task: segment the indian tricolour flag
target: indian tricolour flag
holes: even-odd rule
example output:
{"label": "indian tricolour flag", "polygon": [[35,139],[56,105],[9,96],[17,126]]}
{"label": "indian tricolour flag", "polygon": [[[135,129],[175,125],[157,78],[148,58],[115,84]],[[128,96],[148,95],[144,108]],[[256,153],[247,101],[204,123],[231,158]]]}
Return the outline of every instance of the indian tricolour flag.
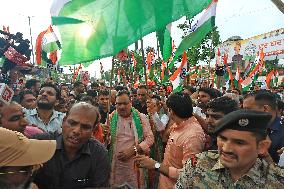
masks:
{"label": "indian tricolour flag", "polygon": [[237,88],[239,88],[239,84],[243,83],[242,82],[242,79],[240,73],[239,67],[237,67],[237,69],[234,80],[234,84],[235,88],[239,89]]}
{"label": "indian tricolour flag", "polygon": [[183,54],[182,61],[179,67],[178,68],[172,75],[169,79],[171,82],[173,86],[173,92],[178,92],[182,91],[183,81],[183,80],[185,77],[187,70],[187,55],[185,51]]}
{"label": "indian tricolour flag", "polygon": [[195,67],[190,68],[188,72],[187,71],[186,76],[191,76],[198,72],[197,66],[193,66]]}
{"label": "indian tricolour flag", "polygon": [[52,26],[50,25],[47,30],[42,31],[38,36],[36,40],[36,58],[37,64],[41,64],[42,60],[42,54],[44,50],[44,53],[52,53],[58,50],[59,49],[61,49],[61,45],[58,38],[53,30]]}
{"label": "indian tricolour flag", "polygon": [[250,70],[246,77],[241,84],[242,88],[242,91],[248,91],[253,84],[257,81],[259,74],[260,69],[262,69],[264,60],[264,55],[263,50],[262,48],[256,57],[254,62],[251,66]]}
{"label": "indian tricolour flag", "polygon": [[255,72],[251,77],[246,77],[241,83],[243,93],[244,92],[250,90],[250,86],[251,88],[257,80],[259,76],[259,72]]}
{"label": "indian tricolour flag", "polygon": [[57,50],[61,48],[61,45],[58,38],[53,30],[52,26],[49,26],[49,27],[46,31],[42,39],[42,48],[45,52],[49,53]]}
{"label": "indian tricolour flag", "polygon": [[218,0],[212,0],[211,4],[204,10],[202,15],[199,20],[195,23],[191,29],[190,34],[185,37],[184,38],[180,44],[175,52],[175,57],[169,66],[171,69],[172,62],[176,61],[178,57],[179,56],[186,50],[190,48],[200,42],[205,38],[208,33],[212,31],[215,25],[215,23],[216,9]]}

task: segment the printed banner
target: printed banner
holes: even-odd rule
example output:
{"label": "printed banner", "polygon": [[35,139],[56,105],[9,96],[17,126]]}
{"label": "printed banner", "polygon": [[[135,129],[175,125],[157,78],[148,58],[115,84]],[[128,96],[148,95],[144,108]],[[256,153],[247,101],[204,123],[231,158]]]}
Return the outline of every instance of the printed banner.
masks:
{"label": "printed banner", "polygon": [[4,102],[5,104],[9,104],[11,101],[13,97],[14,93],[14,92],[9,86],[4,83],[0,83],[0,101]]}
{"label": "printed banner", "polygon": [[81,81],[84,85],[88,85],[90,77],[90,73],[89,75],[88,71],[81,71],[80,75],[81,73]]}
{"label": "printed banner", "polygon": [[13,47],[9,47],[7,51],[4,54],[7,59],[11,61],[20,66],[22,66],[26,65],[25,62],[29,60],[24,56],[15,50]]}
{"label": "printed banner", "polygon": [[235,73],[238,66],[242,73],[250,62],[254,62],[256,55],[262,48],[265,56],[263,60],[272,60],[277,58],[280,59],[284,58],[284,28],[276,30],[256,36],[248,39],[236,41],[231,41],[222,43],[216,49],[216,58],[218,53],[219,48],[221,55],[228,54],[228,64],[231,65],[231,70]]}

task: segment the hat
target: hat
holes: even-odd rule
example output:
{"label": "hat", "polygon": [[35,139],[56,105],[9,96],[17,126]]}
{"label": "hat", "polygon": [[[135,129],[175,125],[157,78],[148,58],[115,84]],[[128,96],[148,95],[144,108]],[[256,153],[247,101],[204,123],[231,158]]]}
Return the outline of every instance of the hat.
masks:
{"label": "hat", "polygon": [[55,152],[56,146],[56,140],[41,140],[29,139],[21,133],[3,128],[0,128],[0,166],[26,166],[38,164],[41,164],[47,161],[52,157]]}
{"label": "hat", "polygon": [[247,131],[259,133],[265,133],[267,130],[268,125],[270,120],[271,120],[272,115],[269,113],[252,110],[244,109],[239,109],[241,110],[234,111],[228,114],[227,114],[219,121],[214,133],[217,134],[221,131],[225,129],[230,129],[242,131]]}

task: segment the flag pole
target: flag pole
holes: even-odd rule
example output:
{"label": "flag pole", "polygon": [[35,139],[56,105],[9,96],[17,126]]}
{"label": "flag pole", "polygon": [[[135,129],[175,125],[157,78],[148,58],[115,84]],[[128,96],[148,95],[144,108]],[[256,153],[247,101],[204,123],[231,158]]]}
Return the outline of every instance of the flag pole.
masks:
{"label": "flag pole", "polygon": [[[112,84],[113,79],[114,75],[114,55],[112,58],[112,65],[111,72],[110,85],[110,91],[108,92],[111,92]],[[109,111],[109,107],[110,107],[109,105],[108,109]],[[110,94],[109,93],[109,95],[110,95]]]}
{"label": "flag pole", "polygon": [[[107,118],[106,119],[106,123],[109,128],[110,125],[110,116],[109,118],[110,112],[110,103],[112,86],[113,86],[112,83],[114,75],[114,55],[112,58],[112,62],[111,75],[109,87],[110,87],[109,90],[108,108]],[[105,140],[106,141],[105,144],[108,145],[110,141],[110,133],[108,129],[106,128],[104,128]]]}
{"label": "flag pole", "polygon": [[160,52],[159,42],[156,34],[156,39],[157,45],[156,43],[157,47],[157,57],[159,60],[160,56],[159,50]]}
{"label": "flag pole", "polygon": [[[136,65],[134,65],[134,60],[132,60],[133,62],[133,72],[131,74],[131,85],[133,89],[134,87],[135,82],[136,68],[135,70],[136,66],[135,68]],[[133,56],[135,59],[135,54],[133,51]]]}
{"label": "flag pole", "polygon": [[190,63],[187,59],[187,73],[189,73],[187,77],[186,75],[186,85],[189,86],[190,84]]}
{"label": "flag pole", "polygon": [[31,23],[31,19],[30,18],[32,17],[28,16],[29,25],[29,29],[31,41],[32,53],[33,61],[33,65],[35,65],[34,54],[34,50],[32,36]]}
{"label": "flag pole", "polygon": [[134,85],[136,82],[136,68],[137,64],[136,66],[134,65],[135,53],[137,53],[137,51],[139,55],[139,53],[138,48],[139,50],[138,43],[138,39],[135,43],[135,49],[133,53],[134,60],[133,58],[132,62],[133,60],[133,66],[132,81],[132,86],[134,89]]}
{"label": "flag pole", "polygon": [[142,61],[144,70],[145,82],[146,88],[148,91],[148,87],[147,80],[148,80],[146,71],[146,67],[144,53],[143,42],[143,38],[141,38],[140,42],[141,42],[142,56]]}
{"label": "flag pole", "polygon": [[[213,50],[213,29],[211,32],[211,44],[209,52],[209,61],[208,66],[209,66],[208,70],[209,69],[208,76],[207,80],[208,78],[208,82],[209,86],[208,87],[210,86],[210,81],[211,71],[210,67],[211,69],[210,65],[211,67],[211,54]],[[214,87],[214,84],[213,85]]]}

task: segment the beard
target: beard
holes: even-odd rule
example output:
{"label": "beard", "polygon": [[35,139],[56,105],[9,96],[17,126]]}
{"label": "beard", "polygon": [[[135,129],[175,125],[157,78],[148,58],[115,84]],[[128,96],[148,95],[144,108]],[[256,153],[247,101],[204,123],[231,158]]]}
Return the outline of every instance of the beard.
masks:
{"label": "beard", "polygon": [[205,104],[207,103],[202,102],[198,102],[197,106],[200,108],[204,111],[205,110],[207,105]]}
{"label": "beard", "polygon": [[214,131],[216,127],[216,126],[211,125],[207,125],[208,129],[207,135],[208,134],[210,136],[216,136],[214,133]]}
{"label": "beard", "polygon": [[39,102],[38,101],[37,106],[39,109],[50,110],[54,108],[54,103],[43,103]]}

